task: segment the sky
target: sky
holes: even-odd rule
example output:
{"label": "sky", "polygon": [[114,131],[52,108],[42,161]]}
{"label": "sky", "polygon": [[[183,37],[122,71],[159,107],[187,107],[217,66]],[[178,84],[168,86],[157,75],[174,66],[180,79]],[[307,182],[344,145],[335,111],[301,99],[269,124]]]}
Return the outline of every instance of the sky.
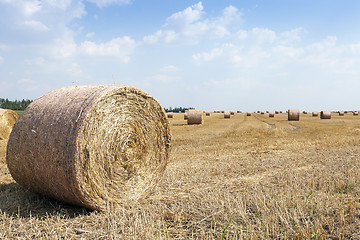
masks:
{"label": "sky", "polygon": [[270,0],[211,0],[207,1],[175,0],[0,0],[0,98],[19,99],[35,99],[52,90],[65,86],[104,84],[115,84],[135,86],[151,94],[164,107],[192,107],[209,111],[218,110],[240,110],[244,111],[297,109],[310,111],[333,110],[360,110],[360,1],[356,0]]}

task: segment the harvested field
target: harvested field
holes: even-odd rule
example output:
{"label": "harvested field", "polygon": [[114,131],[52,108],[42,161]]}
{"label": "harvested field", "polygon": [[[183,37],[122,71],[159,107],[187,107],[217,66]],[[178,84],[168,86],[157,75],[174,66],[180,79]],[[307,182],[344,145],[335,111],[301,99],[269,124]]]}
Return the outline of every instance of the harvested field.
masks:
{"label": "harvested field", "polygon": [[349,114],[342,116],[333,116],[328,122],[302,113],[298,122],[287,122],[288,114],[278,114],[274,119],[257,113],[247,117],[244,113],[235,115],[230,119],[224,119],[223,113],[211,114],[202,125],[187,125],[181,114],[174,113],[175,117],[169,120],[173,139],[170,160],[162,180],[148,198],[125,204],[115,212],[98,212],[64,204],[25,190],[15,183],[8,172],[5,162],[6,141],[0,140],[0,239],[44,238],[49,239],[69,238],[74,239],[193,239],[199,238],[215,239],[360,239],[360,117]]}

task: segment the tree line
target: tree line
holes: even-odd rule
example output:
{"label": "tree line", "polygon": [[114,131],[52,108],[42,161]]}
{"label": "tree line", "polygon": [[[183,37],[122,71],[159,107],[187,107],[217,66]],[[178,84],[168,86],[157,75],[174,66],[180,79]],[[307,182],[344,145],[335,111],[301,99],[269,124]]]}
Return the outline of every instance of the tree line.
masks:
{"label": "tree line", "polygon": [[191,109],[195,109],[192,107],[176,107],[174,108],[170,107],[168,108],[164,108],[165,111],[168,112],[180,113],[184,113],[185,111]]}
{"label": "tree line", "polygon": [[0,98],[0,108],[7,109],[16,110],[20,110],[20,111],[25,109],[33,100],[26,99],[20,100],[15,100],[13,101],[6,98],[7,99]]}

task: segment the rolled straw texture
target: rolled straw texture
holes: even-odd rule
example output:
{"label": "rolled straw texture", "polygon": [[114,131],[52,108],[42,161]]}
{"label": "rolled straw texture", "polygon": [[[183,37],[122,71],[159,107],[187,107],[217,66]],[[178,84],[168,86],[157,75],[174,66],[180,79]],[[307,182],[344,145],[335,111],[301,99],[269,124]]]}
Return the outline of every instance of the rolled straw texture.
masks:
{"label": "rolled straw texture", "polygon": [[190,109],[188,112],[188,117],[187,121],[188,125],[199,124],[203,124],[204,122],[204,112],[201,110]]}
{"label": "rolled straw texture", "polygon": [[288,112],[288,121],[299,121],[300,113],[301,112],[297,109],[290,109],[286,112]]}
{"label": "rolled straw texture", "polygon": [[134,87],[112,85],[110,86],[75,86],[61,88],[48,93],[31,103],[21,115],[14,127],[8,143],[7,156],[7,164],[13,178],[21,185],[31,190],[71,204],[82,206],[97,210],[108,210],[110,206],[115,206],[123,202],[139,199],[147,194],[161,178],[166,167],[169,155],[171,137],[165,112],[159,103],[150,95]]}
{"label": "rolled straw texture", "polygon": [[312,116],[315,117],[319,116],[318,115],[318,112],[314,111],[313,113],[312,111]]}
{"label": "rolled straw texture", "polygon": [[320,118],[323,119],[331,119],[331,111],[321,111],[320,114]]}
{"label": "rolled straw texture", "polygon": [[17,120],[19,116],[18,115],[15,111],[6,109],[0,109],[0,140],[7,139],[9,139],[9,137],[14,125]]}
{"label": "rolled straw texture", "polygon": [[187,109],[184,113],[184,120],[187,120],[188,118],[188,111]]}

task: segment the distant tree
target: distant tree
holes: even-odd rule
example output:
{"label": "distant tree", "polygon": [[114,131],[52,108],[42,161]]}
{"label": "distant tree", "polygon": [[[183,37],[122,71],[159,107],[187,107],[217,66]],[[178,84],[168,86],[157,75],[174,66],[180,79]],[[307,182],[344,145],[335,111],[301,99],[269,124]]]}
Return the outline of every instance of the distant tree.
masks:
{"label": "distant tree", "polygon": [[7,109],[15,110],[19,110],[21,111],[25,109],[32,101],[33,100],[26,99],[20,100],[16,100],[12,101],[7,98],[6,99],[0,98],[0,108]]}
{"label": "distant tree", "polygon": [[165,111],[168,112],[180,113],[184,113],[185,111],[191,109],[195,109],[192,107],[176,107],[174,108],[170,107],[168,108],[164,108]]}

